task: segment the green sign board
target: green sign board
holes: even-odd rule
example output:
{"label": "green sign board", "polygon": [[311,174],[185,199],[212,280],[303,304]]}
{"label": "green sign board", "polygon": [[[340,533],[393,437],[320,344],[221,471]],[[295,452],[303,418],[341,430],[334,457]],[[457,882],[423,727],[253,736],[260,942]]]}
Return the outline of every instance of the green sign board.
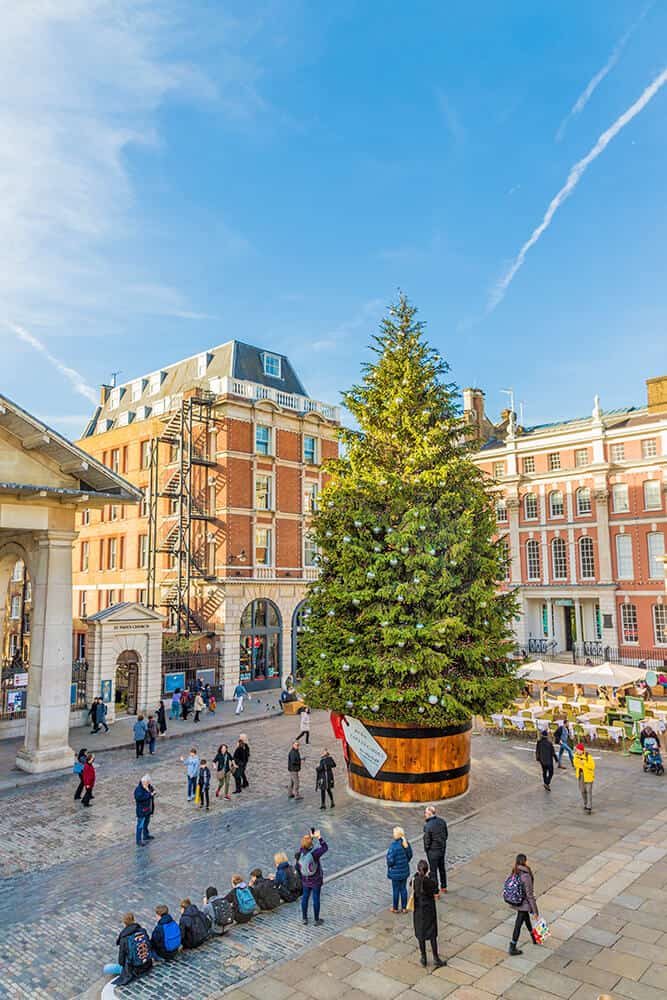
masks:
{"label": "green sign board", "polygon": [[644,698],[633,696],[626,697],[625,709],[628,715],[630,715],[634,721],[643,720],[645,716],[644,705]]}

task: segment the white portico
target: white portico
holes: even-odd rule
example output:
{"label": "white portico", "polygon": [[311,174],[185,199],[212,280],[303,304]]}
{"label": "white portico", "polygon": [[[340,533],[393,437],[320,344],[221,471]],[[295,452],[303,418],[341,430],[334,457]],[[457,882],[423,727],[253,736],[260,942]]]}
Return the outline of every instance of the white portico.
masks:
{"label": "white portico", "polygon": [[88,650],[87,703],[96,697],[102,697],[107,704],[107,722],[115,721],[117,708],[122,705],[131,714],[154,711],[161,697],[162,676],[161,671],[162,627],[163,619],[159,613],[138,603],[124,602],[106,609],[88,618]]}
{"label": "white portico", "polygon": [[[27,673],[27,689],[18,702],[12,690],[12,701],[0,706],[0,715],[7,716],[12,708],[12,724],[25,717],[24,744],[17,756],[17,767],[33,772],[62,768],[71,763],[73,755],[68,743],[72,672],[72,545],[75,538],[75,514],[78,509],[113,503],[137,503],[140,498],[140,491],[5,397],[0,394],[0,593],[4,594],[16,561],[22,561],[32,588],[32,611],[30,661],[21,668]],[[5,604],[0,604],[0,632],[4,629]]]}

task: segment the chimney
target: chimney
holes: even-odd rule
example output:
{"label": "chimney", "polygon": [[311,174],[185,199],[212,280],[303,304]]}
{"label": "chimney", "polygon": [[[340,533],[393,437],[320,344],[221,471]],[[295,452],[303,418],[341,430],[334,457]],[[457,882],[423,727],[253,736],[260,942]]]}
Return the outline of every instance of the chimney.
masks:
{"label": "chimney", "polygon": [[464,421],[470,425],[474,426],[477,439],[481,440],[483,433],[483,428],[485,417],[485,407],[484,405],[485,395],[482,389],[470,387],[463,390]]}
{"label": "chimney", "polygon": [[647,391],[647,400],[649,412],[654,413],[667,412],[667,375],[646,379]]}
{"label": "chimney", "polygon": [[105,405],[108,399],[111,389],[110,385],[102,384],[100,394],[100,405],[103,406]]}

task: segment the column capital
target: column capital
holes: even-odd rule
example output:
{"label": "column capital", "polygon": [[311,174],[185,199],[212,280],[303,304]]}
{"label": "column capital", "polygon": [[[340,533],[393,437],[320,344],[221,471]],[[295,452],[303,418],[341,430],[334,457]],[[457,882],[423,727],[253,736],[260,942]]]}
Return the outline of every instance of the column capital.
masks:
{"label": "column capital", "polygon": [[54,530],[49,530],[42,532],[35,532],[34,536],[36,544],[39,548],[60,547],[72,547],[74,541],[78,536],[78,532],[74,531]]}
{"label": "column capital", "polygon": [[596,502],[601,503],[607,503],[609,497],[609,493],[608,489],[603,487],[604,488],[596,488],[594,491],[594,495]]}

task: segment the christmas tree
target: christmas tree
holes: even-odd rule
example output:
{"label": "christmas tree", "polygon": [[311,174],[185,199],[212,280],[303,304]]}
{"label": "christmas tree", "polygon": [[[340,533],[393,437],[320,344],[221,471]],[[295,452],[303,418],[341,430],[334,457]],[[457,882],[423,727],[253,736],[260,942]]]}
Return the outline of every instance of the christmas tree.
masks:
{"label": "christmas tree", "polygon": [[319,548],[320,577],[309,589],[306,628],[299,642],[305,677],[300,689],[310,705],[361,717],[426,726],[468,721],[471,716],[505,708],[518,689],[508,657],[512,647],[510,623],[517,610],[511,595],[498,593],[498,581],[505,578],[504,550],[495,538],[494,508],[480,471],[471,460],[472,445],[463,422],[456,385],[444,380],[450,368],[424,340],[423,324],[415,319],[416,310],[402,294],[373,339],[374,363],[364,366],[362,382],[342,396],[360,429],[341,431],[342,456],[328,465],[329,478],[311,528]]}

